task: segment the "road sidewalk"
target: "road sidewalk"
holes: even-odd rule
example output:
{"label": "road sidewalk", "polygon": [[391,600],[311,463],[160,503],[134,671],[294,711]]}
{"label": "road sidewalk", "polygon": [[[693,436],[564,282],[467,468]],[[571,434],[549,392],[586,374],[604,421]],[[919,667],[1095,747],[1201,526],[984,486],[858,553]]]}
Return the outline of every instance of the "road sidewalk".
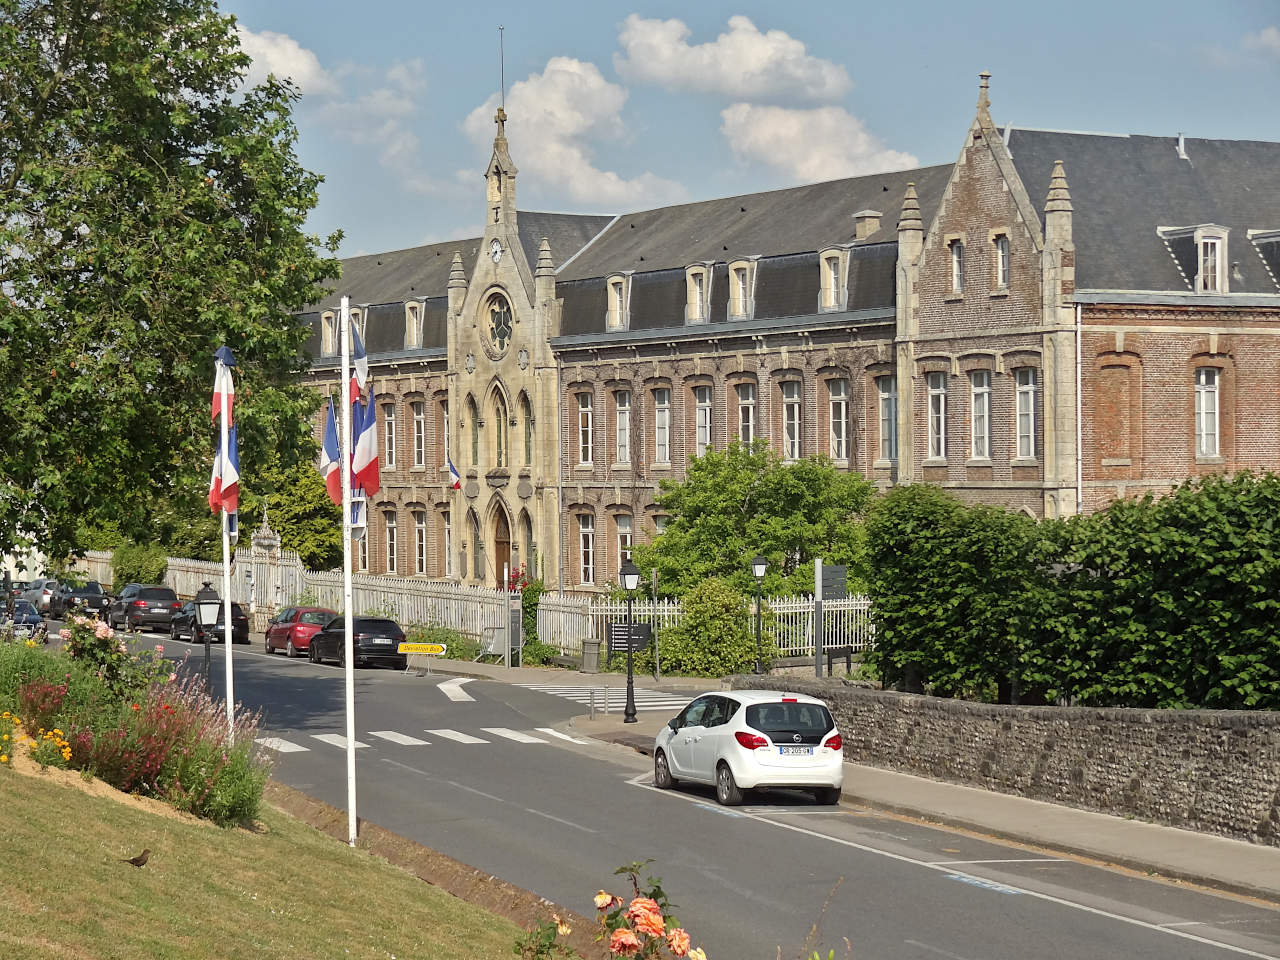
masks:
{"label": "road sidewalk", "polygon": [[[1008,795],[852,763],[845,763],[844,802],[956,827],[1228,892],[1280,903],[1280,849]],[[440,660],[433,663],[434,672],[518,684],[550,684],[602,688],[626,687],[625,674],[587,674],[556,668],[515,667]],[[623,745],[651,755],[654,736],[670,716],[664,711],[641,711],[635,724],[624,724],[621,712],[574,717],[568,724],[576,734]],[[690,694],[721,688],[720,681],[692,678],[665,678],[656,683],[650,675],[635,678],[639,687]]]}

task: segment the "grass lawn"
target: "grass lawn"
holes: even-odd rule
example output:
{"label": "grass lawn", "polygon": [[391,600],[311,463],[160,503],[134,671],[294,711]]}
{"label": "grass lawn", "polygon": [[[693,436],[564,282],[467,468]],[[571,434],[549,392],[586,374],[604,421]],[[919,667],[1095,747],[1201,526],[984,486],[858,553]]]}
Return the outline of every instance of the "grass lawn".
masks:
{"label": "grass lawn", "polygon": [[[221,829],[200,821],[167,817],[57,783],[51,776],[28,776],[0,768],[0,957],[10,960],[33,958],[174,958],[178,960],[241,958],[428,958],[432,960],[510,958],[519,929],[510,922],[437,889],[402,870],[344,844],[272,808],[263,807],[260,830]],[[140,869],[119,860],[150,848],[150,861]]]}

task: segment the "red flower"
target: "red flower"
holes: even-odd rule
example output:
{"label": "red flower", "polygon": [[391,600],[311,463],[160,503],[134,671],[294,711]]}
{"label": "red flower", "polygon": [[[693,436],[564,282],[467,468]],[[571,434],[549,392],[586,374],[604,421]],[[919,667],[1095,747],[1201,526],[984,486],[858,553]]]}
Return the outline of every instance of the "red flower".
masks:
{"label": "red flower", "polygon": [[131,706],[132,709],[136,711],[140,710],[140,705],[137,703],[133,703]]}

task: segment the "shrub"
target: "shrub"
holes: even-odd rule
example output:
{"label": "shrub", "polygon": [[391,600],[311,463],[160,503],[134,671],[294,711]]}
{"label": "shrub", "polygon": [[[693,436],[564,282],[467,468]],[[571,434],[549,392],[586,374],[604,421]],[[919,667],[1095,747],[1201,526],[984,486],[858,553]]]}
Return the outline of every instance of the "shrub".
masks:
{"label": "shrub", "polygon": [[141,545],[131,542],[127,542],[114,550],[111,562],[115,588],[119,590],[127,583],[132,582],[148,584],[157,584],[163,582],[167,567],[167,555],[164,547],[158,544]]}
{"label": "shrub", "polygon": [[526,641],[521,649],[520,656],[522,666],[537,666],[546,664],[554,657],[559,656],[560,650],[552,645],[542,643],[536,640]]}
{"label": "shrub", "polygon": [[[661,664],[664,672],[712,676],[720,676],[751,671],[755,666],[756,650],[752,620],[746,599],[723,580],[711,578],[695,586],[682,600],[682,617],[679,626],[666,630],[661,641]],[[774,650],[771,641],[764,649],[765,666],[772,662]],[[652,650],[644,660],[646,670],[652,668]]]}
{"label": "shrub", "polygon": [[444,644],[447,649],[445,656],[450,659],[473,660],[480,655],[481,646],[478,640],[455,629],[435,624],[410,624],[406,630],[406,642]]}
{"label": "shrub", "polygon": [[121,640],[104,622],[85,617],[71,616],[60,633],[68,657],[82,662],[97,673],[108,693],[121,700],[132,692],[144,690],[152,682],[172,677],[172,666],[162,657],[163,645],[158,643],[149,649],[132,654],[130,648],[139,645],[140,639],[136,636]]}

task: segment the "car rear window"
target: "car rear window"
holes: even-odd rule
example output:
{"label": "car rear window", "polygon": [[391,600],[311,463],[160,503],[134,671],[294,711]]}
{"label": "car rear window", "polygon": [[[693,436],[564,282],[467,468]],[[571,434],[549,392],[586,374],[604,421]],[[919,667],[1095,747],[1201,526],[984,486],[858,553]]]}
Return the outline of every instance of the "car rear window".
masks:
{"label": "car rear window", "polygon": [[322,625],[326,624],[334,617],[333,613],[326,611],[306,611],[299,616],[298,621],[303,624]]}
{"label": "car rear window", "polygon": [[237,617],[244,617],[245,615],[241,605],[237,603],[232,603],[232,613],[233,619]]}
{"label": "car rear window", "polygon": [[74,594],[83,596],[98,595],[102,594],[101,586],[95,582],[91,582],[83,586],[77,587],[73,590]]}
{"label": "car rear window", "polygon": [[15,602],[14,609],[16,614],[30,614],[36,612],[34,606],[28,601],[20,600]]}
{"label": "car rear window", "polygon": [[398,633],[402,630],[395,622],[389,619],[375,618],[358,618],[355,623],[356,632],[373,633]]}
{"label": "car rear window", "polygon": [[144,600],[161,600],[176,601],[177,597],[173,590],[168,588],[143,588],[138,591],[137,598]]}
{"label": "car rear window", "polygon": [[820,704],[804,702],[787,702],[776,701],[748,705],[746,713],[746,725],[767,734],[782,733],[798,734],[805,738],[822,735],[834,728],[834,722],[826,707]]}

